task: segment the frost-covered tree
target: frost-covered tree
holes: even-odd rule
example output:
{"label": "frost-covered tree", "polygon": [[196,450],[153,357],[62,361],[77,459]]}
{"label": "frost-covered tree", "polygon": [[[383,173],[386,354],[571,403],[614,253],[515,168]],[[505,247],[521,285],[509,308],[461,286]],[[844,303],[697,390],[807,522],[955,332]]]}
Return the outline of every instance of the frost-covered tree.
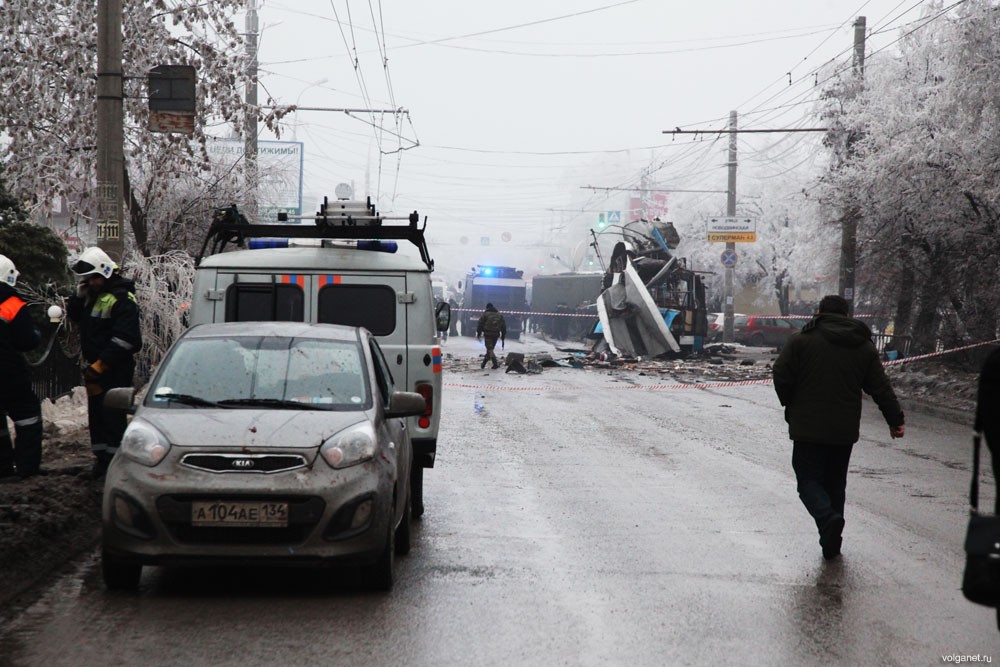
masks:
{"label": "frost-covered tree", "polygon": [[[806,188],[814,177],[814,170],[802,168],[803,156],[814,151],[814,147],[798,144],[794,150],[785,147],[781,150],[761,149],[753,160],[747,160],[740,170],[737,201],[737,215],[756,218],[757,240],[753,243],[736,243],[739,260],[735,268],[735,282],[742,287],[752,287],[756,292],[755,305],[763,308],[777,303],[782,313],[789,313],[789,294],[792,288],[811,285],[816,277],[829,274],[836,250],[833,229],[826,222],[818,201],[806,195]],[[719,215],[718,203],[702,200],[693,206],[682,203],[672,211],[683,240],[678,250],[696,270],[712,272],[706,277],[710,298],[720,309],[724,286],[724,270],[719,257],[726,245],[722,243],[706,243],[705,218]]]}
{"label": "frost-covered tree", "polygon": [[27,217],[27,213],[24,209],[22,203],[8,190],[3,173],[3,166],[0,162],[0,225],[4,225],[16,222],[24,221]]}
{"label": "frost-covered tree", "polygon": [[[205,148],[206,134],[242,133],[244,106],[240,96],[246,81],[242,37],[232,17],[243,8],[242,0],[123,0],[124,102],[127,212],[137,247],[148,254],[151,229],[161,222],[163,210],[177,210],[176,186],[194,183],[205,174],[209,162]],[[10,140],[2,155],[7,184],[15,196],[42,208],[57,195],[65,195],[79,221],[93,221],[94,207],[96,100],[96,3],[65,0],[7,0],[0,14],[0,72],[3,78],[0,99],[0,129]],[[197,110],[194,136],[149,132],[146,78],[150,69],[160,64],[193,65],[197,73]],[[259,116],[264,123],[272,124],[276,115]]]}
{"label": "frost-covered tree", "polygon": [[143,346],[137,357],[136,381],[141,384],[146,381],[169,347],[187,326],[187,317],[192,298],[194,267],[192,257],[185,252],[175,251],[148,257],[136,252],[128,253],[123,272],[136,283],[135,293],[141,315]]}
{"label": "frost-covered tree", "polygon": [[[930,349],[939,335],[947,342],[990,339],[996,337],[1000,292],[995,287],[1000,276],[1000,168],[1000,12],[990,0],[970,0],[949,13],[928,22],[926,26],[903,37],[898,55],[880,54],[866,64],[864,90],[851,99],[843,99],[842,126],[858,130],[859,137],[841,164],[824,178],[824,200],[843,211],[854,207],[863,213],[858,236],[859,289],[896,306],[896,333],[913,334],[918,349]],[[926,7],[928,18],[942,12],[941,2]]]}

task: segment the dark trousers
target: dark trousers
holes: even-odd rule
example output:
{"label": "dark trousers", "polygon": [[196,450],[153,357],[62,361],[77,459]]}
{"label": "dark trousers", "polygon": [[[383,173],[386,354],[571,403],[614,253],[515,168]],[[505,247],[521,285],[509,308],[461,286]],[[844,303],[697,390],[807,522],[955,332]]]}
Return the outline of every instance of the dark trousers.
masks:
{"label": "dark trousers", "polygon": [[[0,417],[3,417],[2,433],[0,433],[0,473],[7,474],[12,473],[15,467],[18,474],[25,475],[32,474],[39,469],[41,461],[41,452],[43,432],[40,402],[29,381],[26,379],[21,382],[6,380],[0,394]],[[12,442],[6,424],[5,412],[14,423],[16,439]]]}
{"label": "dark trousers", "polygon": [[821,531],[829,520],[835,515],[844,516],[847,474],[853,445],[829,445],[797,442],[793,444],[792,464],[797,480],[797,491],[802,502],[816,522],[817,528]]}
{"label": "dark trousers", "polygon": [[488,333],[483,335],[486,349],[486,356],[484,362],[484,364],[491,361],[494,366],[498,366],[498,359],[495,353],[495,347],[499,339],[499,336],[493,335]]}
{"label": "dark trousers", "polygon": [[100,383],[103,390],[100,394],[88,397],[88,418],[92,452],[99,461],[110,462],[118,448],[127,425],[127,414],[123,411],[106,411],[103,406],[106,391],[112,388],[132,386],[134,362],[118,368],[107,371]]}

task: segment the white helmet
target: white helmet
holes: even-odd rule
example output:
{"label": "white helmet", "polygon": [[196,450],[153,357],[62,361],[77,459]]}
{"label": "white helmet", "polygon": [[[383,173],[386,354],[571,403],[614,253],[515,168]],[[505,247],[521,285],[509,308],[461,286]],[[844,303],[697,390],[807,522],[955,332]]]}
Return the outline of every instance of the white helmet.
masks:
{"label": "white helmet", "polygon": [[0,255],[0,282],[11,287],[15,286],[19,275],[19,273],[16,269],[14,263],[7,257],[3,255]]}
{"label": "white helmet", "polygon": [[72,270],[78,277],[82,277],[94,274],[100,275],[107,279],[111,276],[114,270],[118,268],[111,258],[101,249],[95,246],[87,249],[80,256],[76,263],[73,265]]}

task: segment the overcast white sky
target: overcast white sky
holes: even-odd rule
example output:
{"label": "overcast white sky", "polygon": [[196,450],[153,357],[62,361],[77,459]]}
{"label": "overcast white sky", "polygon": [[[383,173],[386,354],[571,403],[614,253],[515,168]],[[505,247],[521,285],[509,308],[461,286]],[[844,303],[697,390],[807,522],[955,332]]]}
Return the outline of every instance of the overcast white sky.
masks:
{"label": "overcast white sky", "polygon": [[[774,0],[764,3],[730,0],[684,1],[652,0],[568,2],[511,0],[489,4],[464,0],[260,0],[260,100],[314,107],[405,108],[407,116],[301,111],[282,138],[305,142],[305,209],[341,182],[352,183],[360,198],[370,193],[382,212],[417,210],[428,217],[433,254],[448,277],[477,263],[505,263],[535,271],[542,258],[577,246],[599,211],[625,208],[627,192],[587,190],[582,186],[635,187],[644,168],[657,167],[651,186],[690,189],[725,189],[725,141],[662,134],[666,129],[721,129],[731,109],[740,112],[740,128],[802,127],[815,123],[806,116],[817,94],[815,70],[832,59],[849,58],[856,16],[868,18],[867,54],[891,47],[901,32],[920,25],[922,2],[915,0]],[[778,142],[772,135],[744,135],[748,142]],[[718,213],[725,213],[725,195],[705,195],[718,198]],[[672,204],[691,194],[670,194]]]}

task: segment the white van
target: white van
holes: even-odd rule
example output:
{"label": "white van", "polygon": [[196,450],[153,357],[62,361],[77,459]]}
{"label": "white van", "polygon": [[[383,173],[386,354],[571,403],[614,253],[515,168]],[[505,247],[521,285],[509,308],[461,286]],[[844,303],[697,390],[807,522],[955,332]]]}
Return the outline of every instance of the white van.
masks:
{"label": "white van", "polygon": [[[422,490],[423,468],[434,466],[442,400],[442,359],[439,332],[449,329],[450,305],[435,302],[431,287],[433,266],[424,237],[416,211],[405,218],[380,217],[369,202],[337,201],[329,204],[325,199],[318,214],[294,218],[301,222],[286,224],[249,224],[234,206],[217,210],[197,264],[190,316],[191,324],[242,321],[299,321],[364,326],[377,337],[398,387],[424,395],[427,407],[425,414],[407,419],[414,452],[411,481],[414,517],[423,513]],[[419,250],[419,258],[396,253],[397,241],[407,241]],[[247,249],[225,252],[230,243]],[[391,224],[390,220],[407,220],[406,224]],[[283,213],[278,220],[288,222]]]}

